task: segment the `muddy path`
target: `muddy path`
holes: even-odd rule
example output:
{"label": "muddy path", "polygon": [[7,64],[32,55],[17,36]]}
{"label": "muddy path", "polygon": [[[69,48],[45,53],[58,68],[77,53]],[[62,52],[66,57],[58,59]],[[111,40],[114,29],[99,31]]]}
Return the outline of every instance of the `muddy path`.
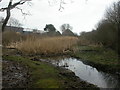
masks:
{"label": "muddy path", "polygon": [[28,87],[28,84],[30,80],[29,79],[30,76],[29,75],[28,67],[26,66],[21,65],[20,63],[7,60],[2,60],[2,87],[4,88],[8,87],[6,88],[14,88],[12,87],[19,88],[23,88]]}

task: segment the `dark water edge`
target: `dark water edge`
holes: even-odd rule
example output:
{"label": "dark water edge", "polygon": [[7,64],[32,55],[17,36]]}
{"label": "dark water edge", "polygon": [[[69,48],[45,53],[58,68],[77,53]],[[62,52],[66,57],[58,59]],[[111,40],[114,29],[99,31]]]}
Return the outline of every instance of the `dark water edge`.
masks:
{"label": "dark water edge", "polygon": [[79,57],[74,55],[69,55],[73,58],[75,58],[83,62],[84,64],[89,65],[96,68],[98,71],[102,71],[108,73],[116,75],[119,77],[119,81],[120,79],[120,69],[118,68],[112,68],[114,67],[111,68],[110,66],[106,65],[102,65],[98,63],[95,63],[91,61],[87,60],[83,60],[83,59]]}
{"label": "dark water edge", "polygon": [[[3,64],[3,68],[2,72],[3,76],[2,88],[5,89],[9,89],[7,90],[11,89],[13,90],[18,89],[16,90],[21,89],[33,89],[31,90],[35,89],[36,90],[36,88],[36,87],[38,87],[33,85],[40,80],[43,80],[41,79],[43,78],[39,79],[38,77],[40,77],[44,76],[46,77],[42,77],[48,79],[51,78],[51,73],[53,77],[54,76],[56,77],[52,79],[59,80],[60,78],[60,86],[59,84],[57,88],[59,88],[63,90],[65,88],[92,88],[98,90],[99,90],[99,88],[92,84],[86,82],[82,80],[80,80],[80,78],[75,75],[75,73],[70,70],[63,68],[65,67],[60,67],[50,64],[52,63],[42,62],[38,59],[29,59],[20,57],[12,56],[4,56]],[[40,70],[40,71],[31,75],[30,73],[33,71],[34,72],[34,70],[36,71],[36,70]],[[43,84],[47,85],[51,84],[49,82],[47,83],[43,82]],[[34,66],[29,65],[30,62],[33,63]],[[31,67],[37,67],[36,69],[32,70],[34,69]],[[36,80],[35,77],[33,80],[31,76],[36,77]],[[46,90],[48,88],[50,88],[45,86]],[[41,88],[42,89],[44,87],[40,86]],[[46,71],[47,73],[49,75],[46,75]],[[37,88],[37,89],[41,89],[40,88]],[[28,60],[28,62],[25,61]],[[56,83],[55,80],[54,83]],[[40,85],[42,84],[37,85],[39,86]],[[40,72],[42,71],[43,73]],[[57,77],[58,79],[55,78]],[[46,66],[47,64],[47,68]],[[55,73],[54,71],[55,69]],[[39,74],[40,73],[42,74]]]}
{"label": "dark water edge", "polygon": [[58,58],[56,57],[54,58],[47,58],[48,60],[49,61],[53,64],[57,66],[63,67],[70,70],[74,72],[76,76],[77,76],[81,79],[89,83],[96,85],[101,88],[108,88],[112,89],[110,88],[114,89],[115,87],[115,89],[120,88],[120,81],[118,76],[114,74],[107,73],[102,71],[98,71],[95,67],[88,65],[87,65],[84,63],[79,59],[69,57],[65,58],[67,57]]}

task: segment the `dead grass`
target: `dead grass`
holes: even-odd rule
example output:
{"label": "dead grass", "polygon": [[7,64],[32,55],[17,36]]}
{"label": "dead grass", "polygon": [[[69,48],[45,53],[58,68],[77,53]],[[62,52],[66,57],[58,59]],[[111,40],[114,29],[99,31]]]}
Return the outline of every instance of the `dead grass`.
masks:
{"label": "dead grass", "polygon": [[6,31],[2,33],[2,44],[3,46],[7,46],[11,44],[12,43],[18,42],[19,41],[23,39],[23,35],[22,34],[11,31]]}
{"label": "dead grass", "polygon": [[42,38],[30,37],[23,41],[18,42],[14,43],[11,44],[11,47],[14,47],[21,51],[22,53],[27,54],[46,54],[44,55],[49,54],[56,54],[70,52],[72,51],[73,53],[75,50],[74,46],[77,44],[78,39],[77,37],[73,37],[65,36],[67,37],[63,36],[65,37],[50,37]]}
{"label": "dead grass", "polygon": [[78,44],[80,46],[88,46],[99,47],[103,47],[103,44],[99,42],[98,44],[98,42],[94,42],[86,39],[87,38],[79,37]]}

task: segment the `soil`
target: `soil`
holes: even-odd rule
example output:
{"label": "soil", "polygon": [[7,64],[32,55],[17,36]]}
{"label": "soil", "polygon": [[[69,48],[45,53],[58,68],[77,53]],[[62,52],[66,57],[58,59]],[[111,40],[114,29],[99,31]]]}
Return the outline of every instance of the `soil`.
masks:
{"label": "soil", "polygon": [[15,88],[13,87],[17,88],[21,88],[28,87],[29,77],[29,72],[27,68],[27,66],[24,66],[17,62],[10,61],[6,60],[3,60],[2,63],[2,70],[3,68],[2,73],[2,87],[4,88],[8,87],[6,88]]}
{"label": "soil", "polygon": [[[2,87],[5,88],[28,88],[29,86],[29,82],[33,82],[30,79],[29,70],[27,66],[24,66],[17,62],[8,60],[3,60],[3,65],[2,76],[3,74],[2,80],[3,78],[2,83]],[[62,79],[63,79],[62,85],[63,84],[61,87],[66,88],[95,88],[97,87],[93,85],[81,80],[79,77],[75,76],[75,73],[71,71],[61,67],[57,67],[55,68],[59,71],[59,75],[58,77]],[[66,78],[65,80],[62,78]]]}

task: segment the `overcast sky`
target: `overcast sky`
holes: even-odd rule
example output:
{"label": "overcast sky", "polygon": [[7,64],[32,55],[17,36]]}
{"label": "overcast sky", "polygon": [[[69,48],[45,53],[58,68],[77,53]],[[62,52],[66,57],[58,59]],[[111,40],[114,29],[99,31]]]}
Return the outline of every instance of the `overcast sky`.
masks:
{"label": "overcast sky", "polygon": [[[60,26],[65,23],[69,23],[73,28],[73,32],[79,33],[83,31],[90,31],[95,28],[95,27],[99,20],[101,20],[104,16],[105,10],[114,2],[119,0],[65,0],[66,4],[63,5],[65,9],[61,12],[57,9],[59,9],[59,2],[61,0],[56,0],[57,2],[53,2],[54,0],[32,0],[32,6],[28,6],[27,3],[21,6],[18,7],[23,8],[24,12],[27,12],[31,14],[31,15],[23,17],[19,9],[18,11],[17,9],[12,10],[12,14],[11,16],[17,19],[22,23],[23,23],[23,27],[28,28],[32,28],[36,29],[43,30],[46,24],[53,24],[56,28],[56,29],[60,31]],[[0,2],[0,8],[5,6],[7,5],[9,0],[2,0],[2,2]],[[5,12],[0,12],[0,16],[6,17],[4,16],[6,16]],[[15,2],[20,0],[13,0]],[[48,1],[52,2],[49,4]]]}

